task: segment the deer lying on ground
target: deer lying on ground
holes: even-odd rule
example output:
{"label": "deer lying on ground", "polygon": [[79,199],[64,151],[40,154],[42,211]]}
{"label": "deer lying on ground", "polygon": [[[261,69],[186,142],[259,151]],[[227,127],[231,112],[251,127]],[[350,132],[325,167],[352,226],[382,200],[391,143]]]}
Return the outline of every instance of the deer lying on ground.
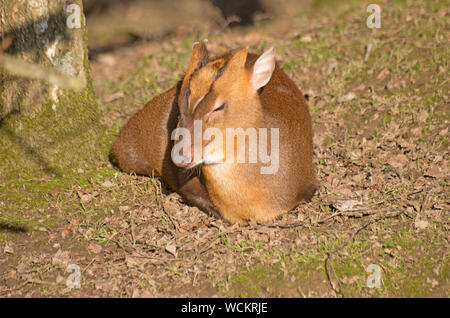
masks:
{"label": "deer lying on ground", "polygon": [[248,53],[246,48],[232,51],[210,60],[205,42],[195,43],[185,76],[175,87],[155,97],[129,120],[121,130],[111,149],[111,160],[123,171],[147,176],[158,175],[189,204],[193,205],[210,214],[219,215],[231,222],[246,224],[250,220],[265,223],[294,208],[302,201],[311,199],[317,187],[315,173],[312,162],[312,126],[308,107],[301,92],[290,78],[280,69],[275,60],[274,50],[270,49],[260,56]]}

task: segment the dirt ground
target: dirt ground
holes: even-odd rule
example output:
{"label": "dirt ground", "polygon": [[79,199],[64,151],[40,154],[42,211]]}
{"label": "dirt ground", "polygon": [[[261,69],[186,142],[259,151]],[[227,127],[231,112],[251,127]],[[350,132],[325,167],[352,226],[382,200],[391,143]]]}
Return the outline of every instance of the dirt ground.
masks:
{"label": "dirt ground", "polygon": [[[382,9],[380,30],[366,27],[367,5],[359,1],[321,1],[284,1],[277,10],[258,14],[254,25],[230,29],[215,7],[199,1],[183,10],[183,20],[176,15],[173,5],[139,9],[139,1],[124,9],[122,27],[129,25],[125,18],[149,12],[145,25],[133,24],[133,31],[115,31],[126,39],[110,35],[112,28],[107,28],[108,12],[98,13],[97,20],[88,20],[92,56],[91,71],[99,102],[104,133],[98,144],[105,160],[63,176],[19,176],[15,179],[0,180],[0,297],[391,297],[449,297],[449,85],[449,9],[444,1],[378,1]],[[257,54],[274,45],[280,66],[289,74],[308,99],[314,127],[314,162],[321,186],[313,199],[269,224],[233,225],[188,206],[156,178],[128,175],[117,170],[108,161],[108,151],[121,126],[152,97],[173,86],[185,70],[193,41],[208,38],[208,48],[214,55],[244,45]],[[69,264],[77,265],[81,274],[80,288],[68,288],[67,283],[73,276],[66,270]],[[162,17],[170,12],[172,19],[152,33],[152,16]]]}

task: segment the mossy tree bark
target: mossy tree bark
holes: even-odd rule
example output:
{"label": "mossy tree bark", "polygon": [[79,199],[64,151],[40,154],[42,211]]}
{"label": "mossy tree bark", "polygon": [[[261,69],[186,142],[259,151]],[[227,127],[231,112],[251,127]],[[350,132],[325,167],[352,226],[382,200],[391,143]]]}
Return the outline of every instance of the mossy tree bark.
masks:
{"label": "mossy tree bark", "polygon": [[81,91],[75,92],[64,89],[54,84],[49,84],[45,81],[18,77],[0,68],[0,177],[10,177],[14,175],[63,175],[77,170],[96,160],[98,156],[97,136],[99,131],[98,110],[94,92],[90,77],[87,50],[87,38],[81,0],[2,0],[0,4],[0,30],[2,41],[11,43],[4,53],[24,61],[34,63],[57,71],[62,74],[77,77],[86,85]]}

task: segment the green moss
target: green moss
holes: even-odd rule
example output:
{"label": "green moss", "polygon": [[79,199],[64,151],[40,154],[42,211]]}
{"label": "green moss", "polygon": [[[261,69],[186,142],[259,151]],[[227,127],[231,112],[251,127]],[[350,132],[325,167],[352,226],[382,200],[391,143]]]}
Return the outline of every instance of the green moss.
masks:
{"label": "green moss", "polygon": [[0,129],[0,161],[5,163],[5,167],[0,171],[2,177],[9,178],[20,175],[33,175],[37,176],[48,175],[62,175],[75,172],[78,168],[86,168],[87,163],[92,165],[99,159],[98,138],[100,131],[98,120],[97,105],[90,88],[84,90],[81,94],[69,93],[61,98],[55,112],[52,108],[52,103],[48,102],[42,107],[42,111],[37,114],[23,114],[13,115],[2,121]]}
{"label": "green moss", "polygon": [[[388,266],[383,279],[383,286],[387,294],[394,297],[429,297],[433,295],[430,288],[433,281],[444,288],[448,286],[449,272],[448,258],[443,260],[430,253],[423,255],[418,244],[415,248],[410,249],[408,253],[415,258],[414,264],[400,263],[397,267]],[[434,270],[439,263],[443,265],[438,275]],[[434,248],[427,243],[421,242],[430,248]],[[445,296],[441,294],[440,296]]]}
{"label": "green moss", "polygon": [[47,177],[38,178],[32,175],[26,175],[10,179],[0,183],[0,241],[6,239],[8,235],[18,234],[31,231],[41,227],[52,227],[64,220],[66,221],[84,210],[80,204],[75,189],[86,189],[90,188],[95,184],[99,184],[105,180],[113,177],[116,171],[110,168],[102,168],[94,171],[82,173],[67,174],[63,176]]}
{"label": "green moss", "polygon": [[[332,264],[338,278],[341,282],[342,294],[348,297],[359,297],[363,296],[380,297],[428,297],[440,292],[430,288],[432,283],[437,284],[443,288],[448,285],[449,273],[449,266],[448,257],[442,260],[442,238],[431,236],[425,238],[417,239],[414,233],[407,229],[399,230],[391,237],[385,240],[383,247],[393,250],[396,256],[393,263],[392,256],[383,252],[379,255],[373,248],[373,242],[366,238],[349,243],[342,249],[335,250],[345,241],[340,240],[334,241],[327,240],[319,242],[318,252],[300,254],[292,248],[288,249],[278,247],[266,251],[246,268],[242,268],[237,274],[229,276],[219,284],[219,289],[224,296],[231,297],[291,297],[320,295],[320,290],[329,288],[324,263],[324,256],[331,251],[335,251]],[[383,286],[379,289],[372,289],[367,287],[366,283],[369,273],[365,270],[369,264],[379,264],[382,269],[381,278]],[[435,271],[437,265],[441,266],[439,272]],[[345,281],[352,278],[351,284]],[[303,282],[308,282],[306,287]]]}
{"label": "green moss", "polygon": [[[241,268],[238,273],[232,275],[228,274],[226,278],[218,282],[219,294],[224,297],[298,297],[304,296],[303,292],[317,291],[318,285],[323,285],[323,281],[326,277],[326,274],[322,267],[323,260],[315,254],[302,254],[293,248],[286,248],[279,246],[272,248],[262,250],[260,256],[256,259],[249,263],[249,267]],[[248,241],[243,241],[238,244],[248,246]],[[243,252],[243,258],[247,258]],[[307,286],[304,282],[308,282]]]}

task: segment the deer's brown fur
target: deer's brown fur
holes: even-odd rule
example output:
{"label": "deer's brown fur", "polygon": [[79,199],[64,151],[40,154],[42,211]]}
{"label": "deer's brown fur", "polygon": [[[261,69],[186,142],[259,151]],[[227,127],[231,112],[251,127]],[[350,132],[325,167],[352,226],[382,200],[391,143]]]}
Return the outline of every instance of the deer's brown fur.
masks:
{"label": "deer's brown fur", "polygon": [[[263,57],[253,54],[248,54],[246,48],[229,52],[210,62],[205,42],[194,45],[192,56],[185,76],[175,87],[152,99],[144,108],[134,115],[122,129],[112,148],[111,158],[123,171],[146,175],[159,175],[172,189],[176,191],[189,203],[209,213],[218,213],[231,222],[247,223],[251,219],[260,222],[267,222],[290,210],[303,200],[310,200],[316,189],[316,179],[312,161],[312,126],[308,107],[301,92],[290,78],[276,65],[262,75],[270,78],[262,87],[255,90],[255,78],[257,61],[261,61],[270,66],[271,51]],[[192,132],[194,120],[202,120],[203,132],[209,127],[219,128],[226,135],[225,128],[275,128],[279,128],[279,168],[275,174],[260,174],[261,163],[240,163],[208,162],[208,156],[220,152],[224,149],[215,149],[197,162],[192,161],[187,165],[175,165],[170,157],[174,143],[171,139],[172,130],[180,126]],[[193,165],[202,170],[200,174],[191,173]],[[217,108],[223,100],[226,106]]]}

